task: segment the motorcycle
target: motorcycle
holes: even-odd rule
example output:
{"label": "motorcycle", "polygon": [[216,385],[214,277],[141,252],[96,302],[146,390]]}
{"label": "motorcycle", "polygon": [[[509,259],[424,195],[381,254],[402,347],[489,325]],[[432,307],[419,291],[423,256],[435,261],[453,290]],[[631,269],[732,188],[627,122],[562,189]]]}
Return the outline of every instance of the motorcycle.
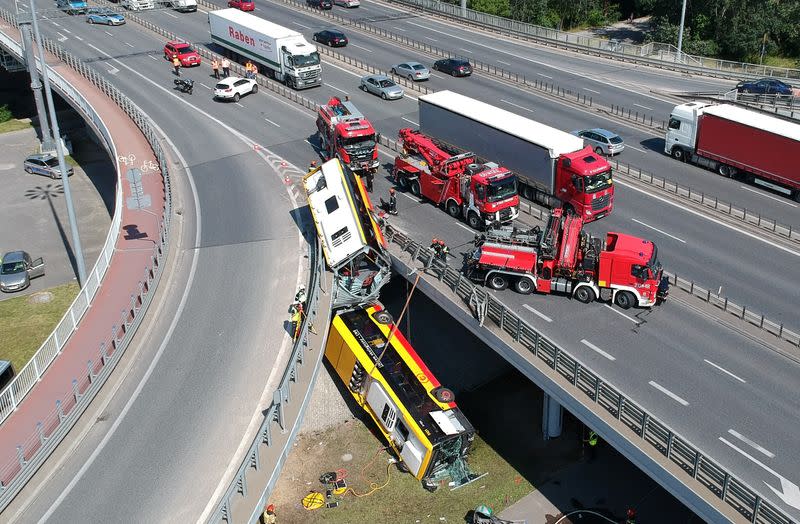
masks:
{"label": "motorcycle", "polygon": [[187,93],[191,95],[193,90],[194,81],[190,79],[178,78],[180,79],[174,79],[174,84],[178,90],[182,92]]}

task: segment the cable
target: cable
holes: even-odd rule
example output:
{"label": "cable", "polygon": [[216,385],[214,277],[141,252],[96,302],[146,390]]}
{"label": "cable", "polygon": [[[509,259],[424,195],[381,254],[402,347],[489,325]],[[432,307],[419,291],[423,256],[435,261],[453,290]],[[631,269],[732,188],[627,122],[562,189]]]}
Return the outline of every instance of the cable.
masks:
{"label": "cable", "polygon": [[[348,487],[344,494],[341,495],[344,496],[349,492],[359,498],[368,496],[381,489],[382,489],[388,485],[390,481],[390,469],[393,463],[389,462],[387,465],[387,477],[385,482],[381,485],[375,482],[370,482],[369,485],[370,490],[368,492],[361,494],[357,493],[352,487]],[[387,451],[388,447],[380,447],[369,461],[360,469],[359,478],[363,481],[365,471],[375,460],[382,452]]]}

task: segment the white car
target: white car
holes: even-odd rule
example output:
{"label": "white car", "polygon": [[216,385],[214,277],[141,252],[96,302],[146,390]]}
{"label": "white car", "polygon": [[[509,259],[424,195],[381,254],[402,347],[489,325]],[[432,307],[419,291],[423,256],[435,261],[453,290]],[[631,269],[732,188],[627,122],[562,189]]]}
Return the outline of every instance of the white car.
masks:
{"label": "white car", "polygon": [[232,100],[237,103],[242,96],[253,93],[257,93],[258,87],[256,80],[231,76],[221,80],[215,85],[214,94],[215,98]]}
{"label": "white car", "polygon": [[334,5],[340,5],[344,7],[349,8],[359,7],[360,5],[360,0],[333,0]]}

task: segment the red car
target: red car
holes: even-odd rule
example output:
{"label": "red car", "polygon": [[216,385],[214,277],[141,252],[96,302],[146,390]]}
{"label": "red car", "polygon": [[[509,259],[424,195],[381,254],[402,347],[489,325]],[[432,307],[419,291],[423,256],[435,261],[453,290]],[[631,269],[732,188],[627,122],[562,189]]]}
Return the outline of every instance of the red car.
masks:
{"label": "red car", "polygon": [[194,50],[190,44],[183,42],[171,41],[166,43],[164,49],[164,56],[166,60],[171,61],[174,55],[177,55],[181,63],[182,67],[188,67],[199,66],[201,63],[201,56]]}
{"label": "red car", "polygon": [[236,8],[245,11],[255,11],[255,4],[253,0],[228,0],[228,6],[232,8]]}

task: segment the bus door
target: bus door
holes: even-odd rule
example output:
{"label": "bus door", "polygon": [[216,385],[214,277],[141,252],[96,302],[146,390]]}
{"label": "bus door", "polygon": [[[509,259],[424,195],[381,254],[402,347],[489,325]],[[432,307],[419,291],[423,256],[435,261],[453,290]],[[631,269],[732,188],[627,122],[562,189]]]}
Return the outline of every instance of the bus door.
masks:
{"label": "bus door", "polygon": [[410,431],[403,420],[397,407],[379,382],[372,381],[368,390],[366,400],[370,408],[380,420],[385,432],[399,451],[402,459],[411,472],[419,479],[422,464],[426,451],[424,446],[414,433]]}

